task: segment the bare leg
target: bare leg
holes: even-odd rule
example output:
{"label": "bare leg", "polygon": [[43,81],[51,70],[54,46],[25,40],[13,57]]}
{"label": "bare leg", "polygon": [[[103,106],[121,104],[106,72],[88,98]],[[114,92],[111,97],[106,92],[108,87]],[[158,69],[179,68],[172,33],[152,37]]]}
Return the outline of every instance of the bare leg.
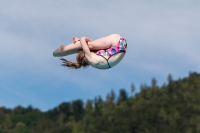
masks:
{"label": "bare leg", "polygon": [[78,42],[72,43],[66,46],[62,45],[57,49],[53,52],[53,56],[56,57],[65,56],[73,54],[78,53],[78,52],[81,48],[81,45],[79,40]]}
{"label": "bare leg", "polygon": [[97,51],[98,50],[109,49],[107,48],[113,47],[117,45],[121,36],[118,34],[111,34],[111,35],[104,37],[98,39],[91,42],[88,42],[88,46],[90,49],[91,50]]}
{"label": "bare leg", "polygon": [[[93,42],[88,42],[88,46],[90,49],[91,50],[95,51],[103,49],[107,49],[117,44],[118,41],[120,37],[121,36],[117,34],[113,34],[108,36],[92,41]],[[82,49],[80,41],[79,42],[78,38],[73,38],[74,43],[72,43],[66,46],[61,45],[60,47],[53,52],[53,56],[57,57],[62,56],[66,56],[72,54],[78,53],[79,50]]]}

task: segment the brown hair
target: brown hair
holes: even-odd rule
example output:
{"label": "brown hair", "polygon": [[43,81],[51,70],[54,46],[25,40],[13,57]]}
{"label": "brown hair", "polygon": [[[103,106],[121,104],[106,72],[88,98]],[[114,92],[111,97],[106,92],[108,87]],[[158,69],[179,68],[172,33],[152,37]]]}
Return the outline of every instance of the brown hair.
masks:
{"label": "brown hair", "polygon": [[63,62],[62,66],[68,67],[74,69],[78,69],[82,67],[85,68],[89,66],[89,65],[85,56],[85,54],[83,50],[80,50],[76,57],[77,62],[72,62],[67,60],[63,58],[59,59],[63,61],[62,64]]}

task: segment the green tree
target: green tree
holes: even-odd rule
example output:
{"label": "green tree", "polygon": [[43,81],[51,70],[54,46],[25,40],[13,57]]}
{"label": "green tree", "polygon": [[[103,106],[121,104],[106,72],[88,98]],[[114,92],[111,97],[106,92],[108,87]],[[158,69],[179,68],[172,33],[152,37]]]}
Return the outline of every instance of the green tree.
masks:
{"label": "green tree", "polygon": [[75,121],[79,121],[81,118],[82,120],[82,118],[84,114],[84,109],[82,100],[76,100],[72,102],[72,109],[75,120]]}
{"label": "green tree", "polygon": [[93,109],[92,102],[91,100],[87,100],[85,110],[86,113],[90,113],[92,110]]}
{"label": "green tree", "polygon": [[119,103],[125,101],[128,97],[128,95],[125,89],[121,89],[119,93],[118,102]]}

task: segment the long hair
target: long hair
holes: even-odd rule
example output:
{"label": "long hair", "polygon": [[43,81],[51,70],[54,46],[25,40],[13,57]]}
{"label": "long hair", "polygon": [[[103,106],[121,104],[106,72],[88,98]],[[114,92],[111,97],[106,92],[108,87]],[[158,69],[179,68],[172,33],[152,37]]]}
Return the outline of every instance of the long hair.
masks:
{"label": "long hair", "polygon": [[62,66],[68,67],[74,69],[78,69],[82,67],[85,68],[89,66],[89,65],[85,56],[85,54],[83,50],[80,50],[76,57],[77,62],[72,62],[67,60],[63,58],[59,59],[63,61],[62,64],[63,62]]}

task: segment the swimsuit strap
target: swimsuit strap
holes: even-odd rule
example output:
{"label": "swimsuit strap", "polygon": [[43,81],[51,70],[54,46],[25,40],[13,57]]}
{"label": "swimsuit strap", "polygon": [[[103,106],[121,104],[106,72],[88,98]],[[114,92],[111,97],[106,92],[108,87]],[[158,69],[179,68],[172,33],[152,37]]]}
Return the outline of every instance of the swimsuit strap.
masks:
{"label": "swimsuit strap", "polygon": [[110,63],[109,65],[108,59],[107,61],[109,68],[111,68]]}

